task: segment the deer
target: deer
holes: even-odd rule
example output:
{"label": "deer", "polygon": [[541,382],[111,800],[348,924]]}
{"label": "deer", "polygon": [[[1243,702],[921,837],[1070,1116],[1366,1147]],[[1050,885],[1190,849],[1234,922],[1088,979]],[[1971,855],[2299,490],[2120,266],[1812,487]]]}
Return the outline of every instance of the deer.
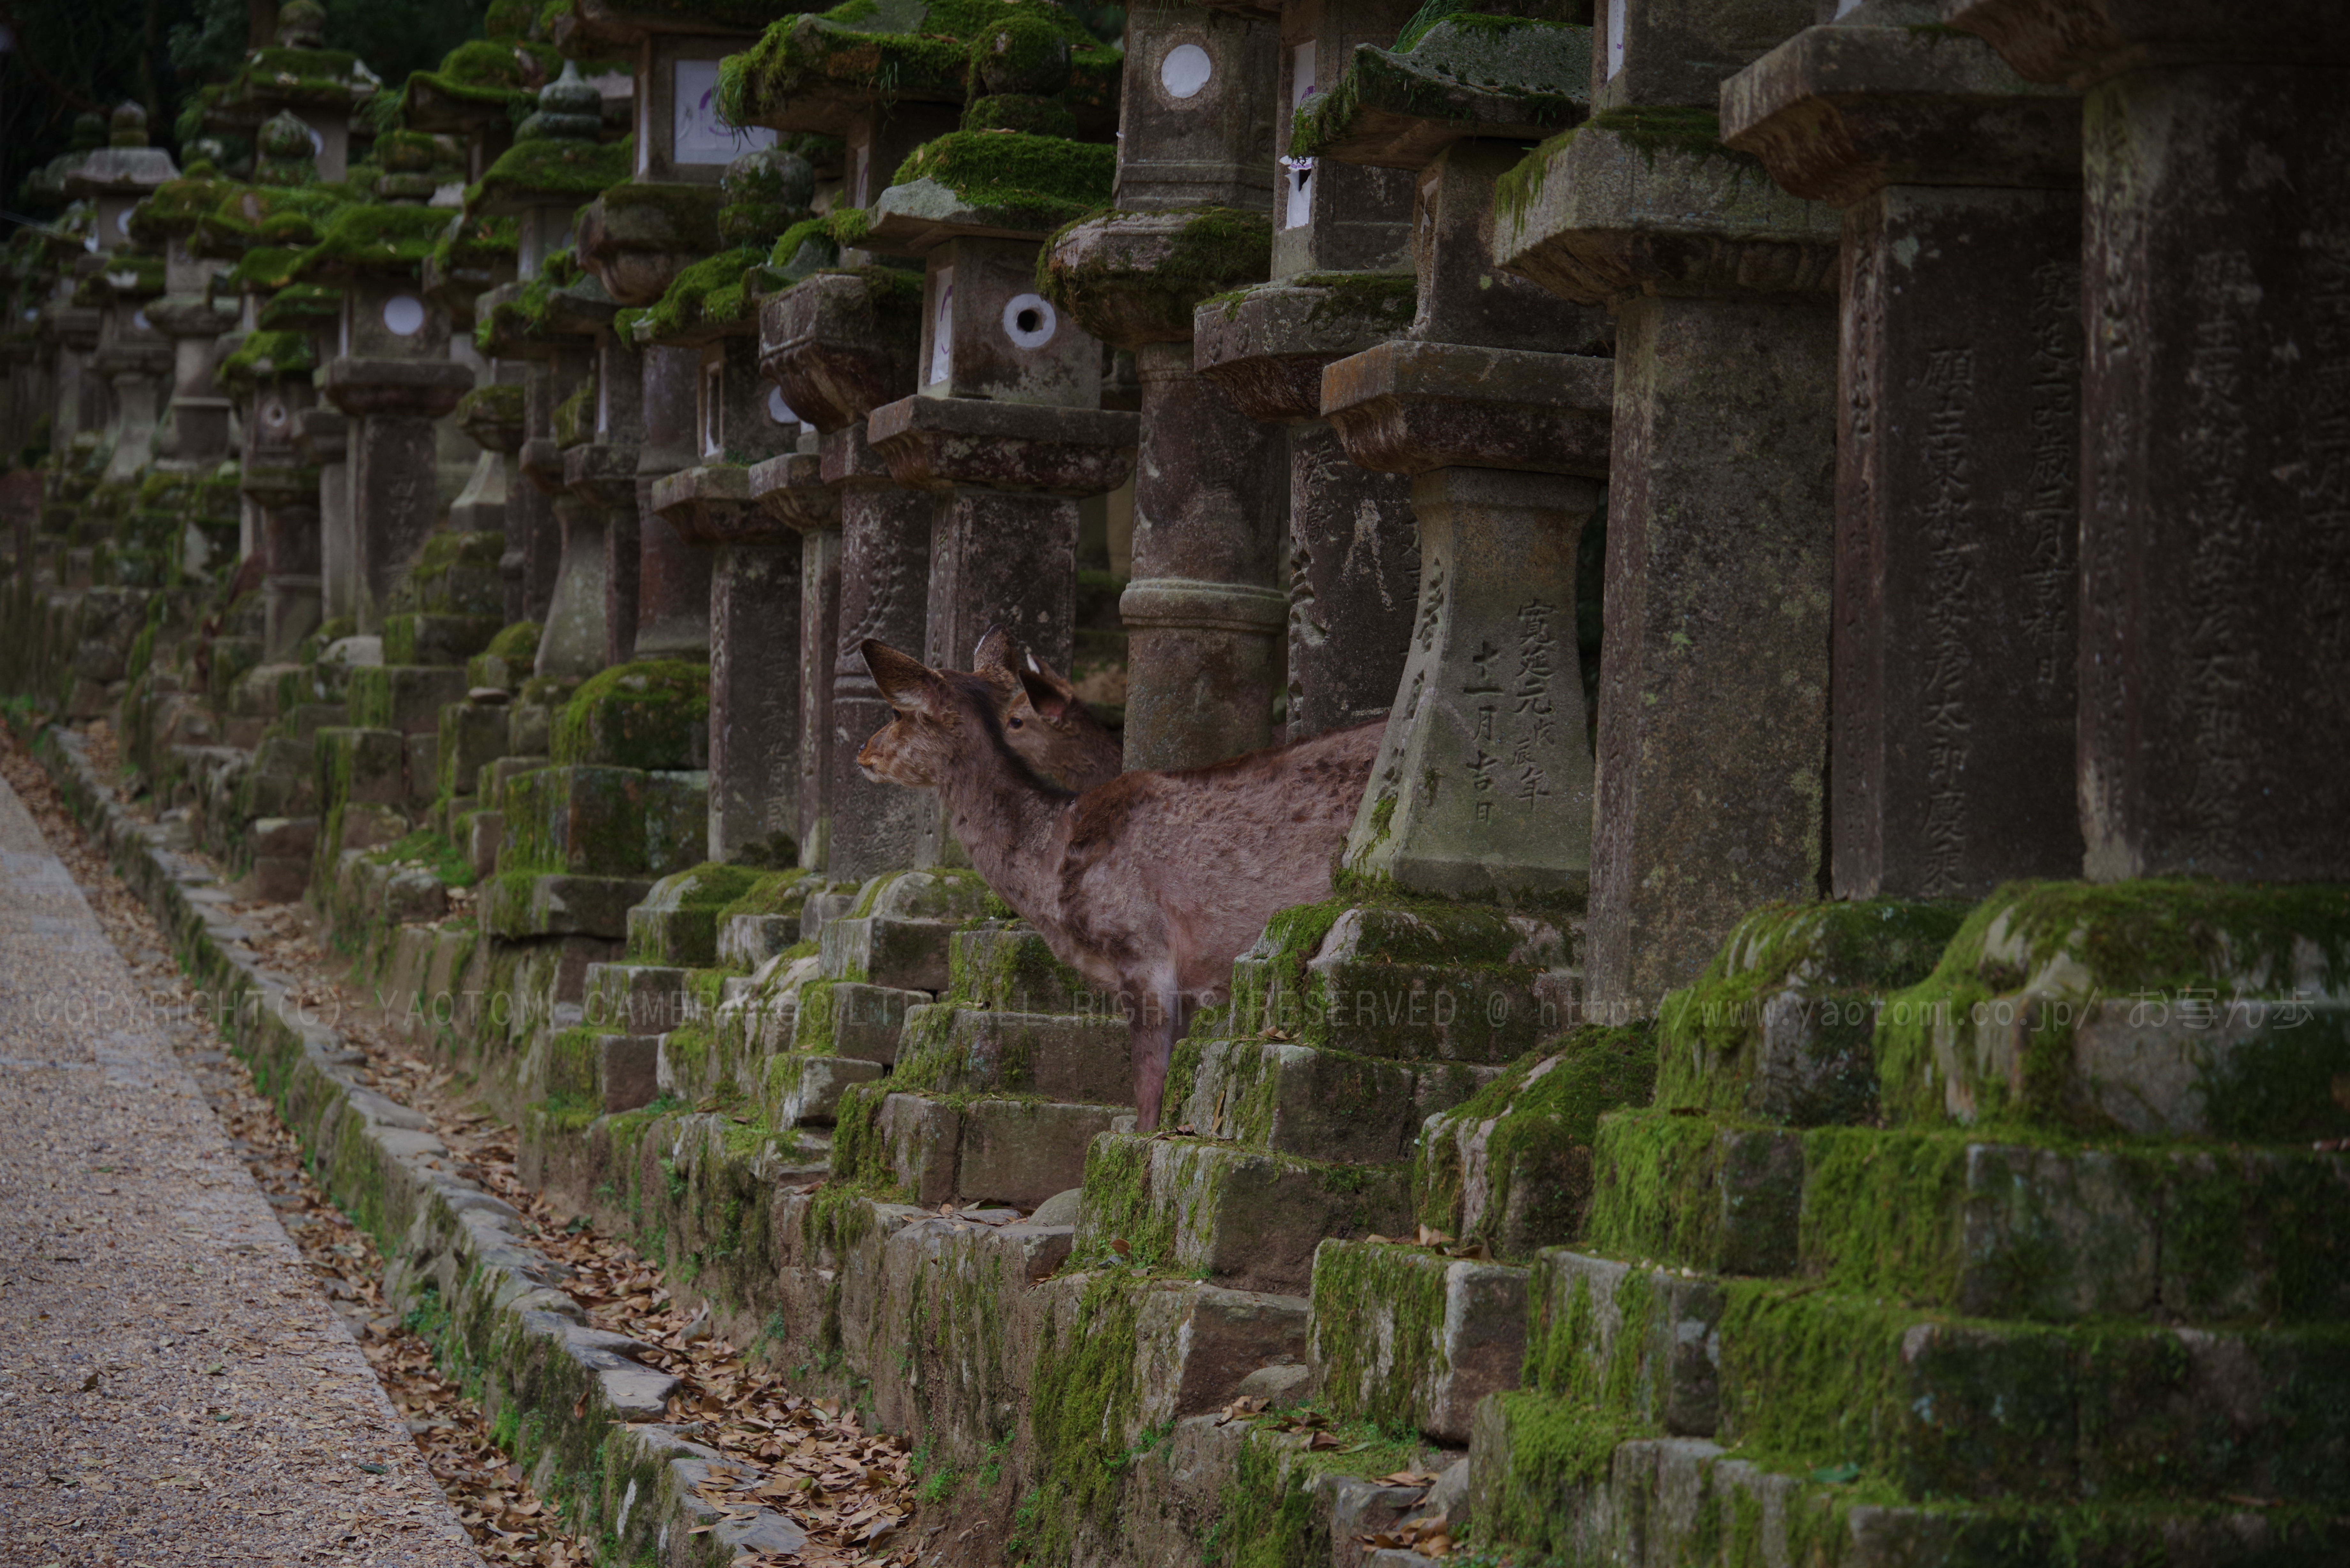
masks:
{"label": "deer", "polygon": [[1080,794],[1118,776],[1123,770],[1122,742],[1077,695],[1075,688],[999,624],[990,628],[974,649],[972,671],[996,687],[1000,695],[999,718],[1012,748],[1046,782]]}
{"label": "deer", "polygon": [[[1228,999],[1232,965],[1279,909],[1326,898],[1379,743],[1384,720],[1190,769],[1126,773],[1081,794],[1047,784],[1006,738],[1000,689],[982,674],[936,670],[879,641],[866,639],[860,651],[894,717],[859,751],[859,767],[870,780],[940,792],[957,837],[991,888],[1041,933],[1055,957],[1119,1000],[1129,1019],[1132,1080],[1139,1131],[1157,1130],[1170,1052],[1196,1008]],[[1054,697],[1054,688],[1023,667],[1014,672],[1040,712]]]}

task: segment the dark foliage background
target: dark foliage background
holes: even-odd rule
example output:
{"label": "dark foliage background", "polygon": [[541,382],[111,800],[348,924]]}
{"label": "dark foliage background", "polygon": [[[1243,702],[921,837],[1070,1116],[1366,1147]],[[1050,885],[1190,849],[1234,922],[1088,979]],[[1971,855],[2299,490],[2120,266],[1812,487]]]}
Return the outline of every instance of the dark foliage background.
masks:
{"label": "dark foliage background", "polygon": [[[128,99],[148,109],[151,140],[178,153],[172,126],[183,99],[197,85],[229,76],[248,48],[275,37],[277,0],[0,0],[0,28],[6,29],[6,49],[0,53],[0,205],[15,210],[25,176],[70,147],[73,119],[83,111],[106,112]],[[394,90],[411,70],[432,67],[456,44],[481,35],[484,0],[327,0],[328,44],[355,52]]]}

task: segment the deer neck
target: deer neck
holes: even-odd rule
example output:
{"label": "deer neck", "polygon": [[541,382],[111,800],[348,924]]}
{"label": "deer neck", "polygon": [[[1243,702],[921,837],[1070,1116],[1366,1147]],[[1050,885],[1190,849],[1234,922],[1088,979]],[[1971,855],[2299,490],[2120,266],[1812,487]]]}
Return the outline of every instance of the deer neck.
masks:
{"label": "deer neck", "polygon": [[1045,787],[1002,746],[983,746],[962,760],[940,789],[955,836],[990,887],[1025,918],[1039,924],[1057,915],[1061,838],[1065,837],[1069,794]]}

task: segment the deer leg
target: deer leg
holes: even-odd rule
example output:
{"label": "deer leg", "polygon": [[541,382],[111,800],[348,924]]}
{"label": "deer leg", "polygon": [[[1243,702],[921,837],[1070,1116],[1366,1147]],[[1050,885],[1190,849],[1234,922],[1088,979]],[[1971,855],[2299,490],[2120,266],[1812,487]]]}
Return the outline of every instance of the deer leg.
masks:
{"label": "deer leg", "polygon": [[1176,1036],[1180,997],[1173,988],[1170,983],[1149,983],[1133,987],[1136,1004],[1130,1027],[1130,1055],[1139,1131],[1146,1135],[1157,1129],[1173,1040]]}

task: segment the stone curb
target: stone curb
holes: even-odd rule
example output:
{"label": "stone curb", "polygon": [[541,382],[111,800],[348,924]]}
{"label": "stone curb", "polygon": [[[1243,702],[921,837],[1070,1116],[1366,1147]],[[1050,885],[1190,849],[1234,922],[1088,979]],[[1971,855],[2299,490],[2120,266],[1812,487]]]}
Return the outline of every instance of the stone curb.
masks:
{"label": "stone curb", "polygon": [[89,763],[81,736],[52,724],[23,736],[117,871],[166,929],[180,965],[201,987],[197,998],[304,1145],[312,1170],[330,1197],[379,1241],[387,1258],[385,1293],[395,1311],[421,1317],[439,1357],[481,1401],[503,1446],[530,1470],[534,1486],[565,1503],[565,1519],[603,1560],[651,1561],[668,1568],[720,1568],[738,1550],[795,1552],[805,1539],[797,1524],[775,1510],[729,1518],[692,1492],[722,1454],[658,1424],[678,1380],[639,1361],[646,1345],[587,1325],[585,1310],[560,1287],[567,1267],[531,1250],[514,1228],[515,1210],[451,1169],[452,1158],[421,1115],[359,1083],[359,1054],[297,1003],[283,978],[265,969],[228,909],[233,893],[201,860],[168,847],[166,829],[137,823]]}

